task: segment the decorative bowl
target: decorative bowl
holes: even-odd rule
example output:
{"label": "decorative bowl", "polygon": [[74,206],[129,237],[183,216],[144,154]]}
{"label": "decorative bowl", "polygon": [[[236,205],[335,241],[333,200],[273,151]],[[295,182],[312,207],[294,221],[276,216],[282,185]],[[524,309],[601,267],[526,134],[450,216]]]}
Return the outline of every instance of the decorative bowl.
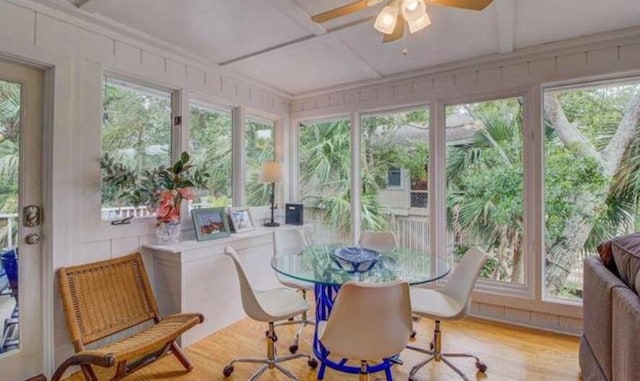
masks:
{"label": "decorative bowl", "polygon": [[381,254],[377,251],[360,247],[343,247],[335,250],[332,254],[334,260],[340,268],[349,273],[364,272],[369,271],[377,262]]}

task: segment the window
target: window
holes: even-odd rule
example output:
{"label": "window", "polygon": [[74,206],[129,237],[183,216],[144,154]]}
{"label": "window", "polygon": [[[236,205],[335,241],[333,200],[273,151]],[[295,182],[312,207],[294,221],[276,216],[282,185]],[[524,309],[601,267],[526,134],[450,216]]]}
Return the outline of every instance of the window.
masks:
{"label": "window", "polygon": [[[161,165],[171,165],[172,123],[172,108],[171,93],[126,82],[105,76],[103,86],[102,143],[102,153],[113,160],[112,162],[124,166],[135,173],[139,173],[156,168]],[[149,212],[145,206],[136,206],[135,187],[125,185],[123,190],[111,184],[102,184],[102,210],[103,220],[133,215],[144,215]]]}
{"label": "window", "polygon": [[[414,202],[414,195],[424,195],[426,199],[428,177],[429,145],[429,108],[418,109],[398,112],[389,112],[363,116],[361,122],[361,203],[361,230],[394,230],[399,245],[430,253],[430,240],[429,219],[426,202],[417,206]],[[405,177],[410,180],[410,188],[405,186]]]}
{"label": "window", "polygon": [[306,223],[311,223],[314,228],[314,236],[316,243],[333,243],[338,242],[351,243],[351,178],[350,173],[351,165],[350,122],[347,118],[333,121],[314,122],[301,125],[299,132],[298,150],[299,158],[299,197],[304,206],[304,218]]}
{"label": "window", "polygon": [[262,161],[271,161],[275,159],[274,140],[275,142],[275,121],[255,117],[250,117],[246,119],[245,130],[245,146],[246,164],[245,187],[246,201],[248,206],[264,206],[270,204],[271,186],[268,184],[259,183],[259,179]]}
{"label": "window", "polygon": [[198,190],[200,199],[195,206],[210,207],[232,205],[232,114],[230,110],[217,109],[200,103],[191,103],[190,108],[189,137],[189,148],[193,166],[206,168],[209,176],[207,180],[207,190]]}
{"label": "window", "polygon": [[579,300],[582,296],[582,261],[585,256],[595,255],[597,244],[616,235],[638,230],[638,195],[640,191],[640,140],[638,136],[638,126],[637,113],[640,108],[640,79],[613,82],[588,84],[569,88],[549,88],[544,91],[544,194],[545,227],[544,294],[550,298]]}
{"label": "window", "polygon": [[525,263],[523,244],[523,142],[523,97],[446,106],[446,151],[448,254],[453,253],[454,261],[458,261],[470,246],[480,246],[490,257],[480,273],[481,278],[513,284],[523,284]]}
{"label": "window", "polygon": [[403,188],[403,176],[402,169],[398,167],[390,167],[387,172],[387,181],[386,188],[390,189],[397,188]]}

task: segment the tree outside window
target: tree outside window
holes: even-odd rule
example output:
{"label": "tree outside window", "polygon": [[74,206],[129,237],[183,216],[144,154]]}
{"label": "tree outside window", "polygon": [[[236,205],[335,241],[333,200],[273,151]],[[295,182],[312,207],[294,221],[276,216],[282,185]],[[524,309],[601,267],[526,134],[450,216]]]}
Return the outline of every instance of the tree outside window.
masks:
{"label": "tree outside window", "polygon": [[[136,174],[155,169],[161,165],[170,165],[171,157],[171,122],[172,116],[171,93],[158,90],[126,82],[109,77],[105,77],[103,85],[102,138],[102,151],[106,158],[110,158],[112,163],[118,163],[125,166]],[[125,193],[122,189],[107,183],[102,183],[102,198],[103,218],[108,219],[147,212],[145,207],[137,208],[131,204],[130,198],[124,199],[120,197]],[[131,192],[135,189],[123,190]]]}
{"label": "tree outside window", "polygon": [[629,80],[560,89],[545,89],[544,94],[545,235],[544,288],[546,297],[578,299],[582,297],[582,262],[585,256],[595,255],[598,243],[618,235],[638,230],[638,196],[640,189],[640,80]]}
{"label": "tree outside window", "polygon": [[275,122],[270,120],[255,117],[251,117],[246,119],[245,130],[245,160],[246,168],[245,183],[246,201],[248,206],[265,206],[270,204],[271,185],[260,183],[259,179],[261,167],[263,161],[271,161],[275,159],[275,151],[274,147],[275,137]]}
{"label": "tree outside window", "polygon": [[232,206],[232,113],[228,110],[224,110],[193,102],[190,107],[189,138],[189,151],[191,155],[191,161],[196,168],[206,168],[208,176],[206,180],[206,190],[198,190],[200,200],[196,202],[199,206],[207,207],[226,206]]}
{"label": "tree outside window", "polygon": [[447,223],[449,247],[456,261],[472,246],[482,247],[490,257],[480,273],[481,278],[517,284],[524,282],[523,218],[523,193],[524,183],[522,153],[523,101],[521,97],[483,102],[446,106]]}

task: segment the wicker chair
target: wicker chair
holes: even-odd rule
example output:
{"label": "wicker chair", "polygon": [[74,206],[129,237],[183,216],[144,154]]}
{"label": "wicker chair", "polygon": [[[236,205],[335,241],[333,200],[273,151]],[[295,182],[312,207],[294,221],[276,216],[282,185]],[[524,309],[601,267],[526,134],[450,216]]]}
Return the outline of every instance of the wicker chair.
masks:
{"label": "wicker chair", "polygon": [[[111,380],[118,380],[157,359],[168,352],[172,352],[188,372],[194,368],[175,341],[181,334],[204,320],[203,315],[198,313],[174,314],[161,319],[144,267],[141,255],[137,253],[123,257],[84,265],[58,269],[60,290],[68,328],[76,354],[60,364],[51,381],[58,381],[69,366],[79,365],[86,380],[98,381],[92,366],[108,367],[117,366],[115,374]],[[87,349],[86,345],[108,337],[147,322],[143,329],[132,335],[97,348]]]}

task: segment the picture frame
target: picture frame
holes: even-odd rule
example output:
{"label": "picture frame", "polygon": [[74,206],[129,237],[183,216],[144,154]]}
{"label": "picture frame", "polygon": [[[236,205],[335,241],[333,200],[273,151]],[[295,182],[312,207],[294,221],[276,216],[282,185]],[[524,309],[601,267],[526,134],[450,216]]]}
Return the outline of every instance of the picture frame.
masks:
{"label": "picture frame", "polygon": [[255,225],[252,216],[248,207],[233,207],[235,208],[230,208],[229,213],[232,226],[233,230],[237,233],[243,232],[250,231],[255,229]]}
{"label": "picture frame", "polygon": [[194,209],[191,211],[196,237],[198,241],[209,240],[227,237],[230,235],[229,227],[226,215],[226,208],[222,207],[218,207],[216,208],[208,208]]}

